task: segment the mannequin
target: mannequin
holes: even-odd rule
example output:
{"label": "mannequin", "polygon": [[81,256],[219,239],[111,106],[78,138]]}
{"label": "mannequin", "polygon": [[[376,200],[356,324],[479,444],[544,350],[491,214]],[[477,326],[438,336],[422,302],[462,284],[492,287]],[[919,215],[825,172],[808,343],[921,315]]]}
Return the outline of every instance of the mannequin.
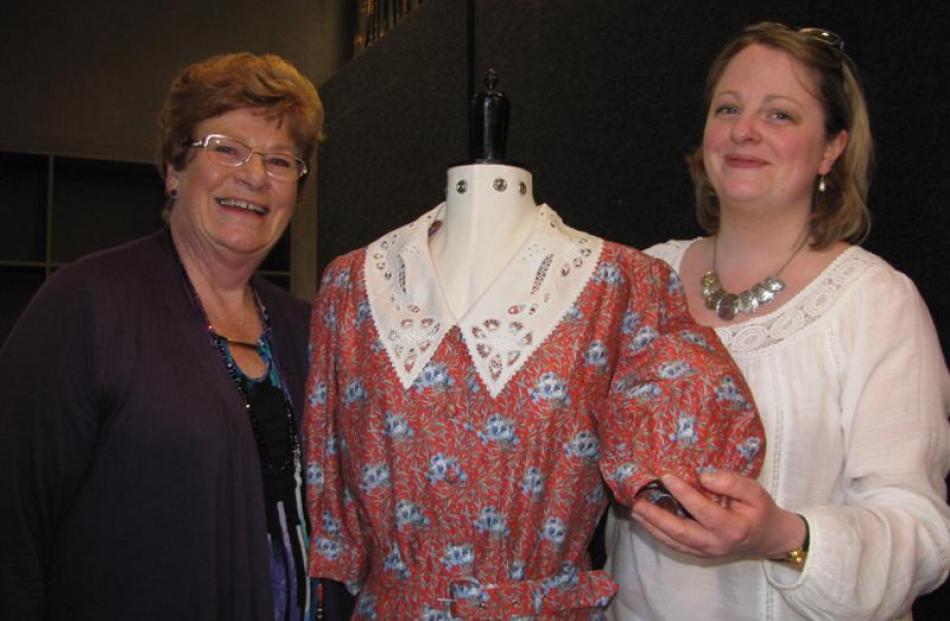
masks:
{"label": "mannequin", "polygon": [[447,302],[456,319],[461,319],[514,256],[532,230],[538,210],[533,197],[531,173],[519,165],[504,159],[509,100],[495,89],[498,74],[491,68],[486,75],[486,91],[475,96],[471,102],[469,161],[448,168],[445,207],[441,226],[429,238],[430,254]]}
{"label": "mannequin", "polygon": [[314,527],[309,558],[311,575],[344,583],[358,596],[358,617],[396,619],[501,618],[589,619],[607,604],[617,587],[605,572],[591,568],[586,544],[609,499],[606,489],[627,505],[660,473],[675,472],[694,479],[699,467],[755,472],[762,431],[734,365],[708,329],[689,329],[678,281],[663,264],[631,249],[568,227],[550,206],[534,204],[529,171],[503,158],[507,102],[494,88],[498,77],[489,72],[486,92],[474,98],[469,161],[449,168],[446,201],[367,245],[334,260],[326,269],[310,322],[312,353],[305,421],[310,514]]}

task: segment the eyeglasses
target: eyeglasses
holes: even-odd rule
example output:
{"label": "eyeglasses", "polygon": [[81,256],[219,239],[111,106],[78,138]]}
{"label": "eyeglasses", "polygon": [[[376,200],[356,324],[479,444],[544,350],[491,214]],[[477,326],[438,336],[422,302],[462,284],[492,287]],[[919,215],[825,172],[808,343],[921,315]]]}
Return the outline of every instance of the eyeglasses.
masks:
{"label": "eyeglasses", "polygon": [[213,163],[229,167],[239,167],[247,164],[255,153],[261,155],[267,175],[275,179],[283,181],[294,181],[306,175],[308,171],[306,163],[300,158],[288,153],[264,153],[253,149],[239,140],[221,134],[210,134],[199,140],[183,143],[187,147],[199,147],[203,148],[207,156]]}
{"label": "eyeglasses", "polygon": [[824,43],[832,47],[835,52],[840,55],[844,52],[844,39],[839,35],[826,29],[814,27],[806,27],[798,30],[799,33]]}

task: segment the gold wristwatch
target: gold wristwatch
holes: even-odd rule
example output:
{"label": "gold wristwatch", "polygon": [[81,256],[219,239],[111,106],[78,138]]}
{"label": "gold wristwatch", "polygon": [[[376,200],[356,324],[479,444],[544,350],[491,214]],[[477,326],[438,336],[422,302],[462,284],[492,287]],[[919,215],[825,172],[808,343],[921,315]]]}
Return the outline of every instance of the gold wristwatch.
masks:
{"label": "gold wristwatch", "polygon": [[803,542],[801,545],[787,552],[783,558],[773,559],[777,561],[782,562],[797,570],[802,570],[807,559],[810,539],[810,534],[808,522],[802,515],[798,514],[804,523],[805,527],[805,534]]}

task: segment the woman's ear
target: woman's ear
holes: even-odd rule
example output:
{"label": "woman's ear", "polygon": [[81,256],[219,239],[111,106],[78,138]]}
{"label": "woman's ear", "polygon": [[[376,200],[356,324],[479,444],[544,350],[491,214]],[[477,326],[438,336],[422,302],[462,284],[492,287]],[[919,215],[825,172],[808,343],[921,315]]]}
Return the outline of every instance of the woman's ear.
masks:
{"label": "woman's ear", "polygon": [[848,140],[848,134],[846,130],[841,130],[836,136],[827,143],[819,167],[819,175],[826,175],[830,172],[835,162],[845,150]]}

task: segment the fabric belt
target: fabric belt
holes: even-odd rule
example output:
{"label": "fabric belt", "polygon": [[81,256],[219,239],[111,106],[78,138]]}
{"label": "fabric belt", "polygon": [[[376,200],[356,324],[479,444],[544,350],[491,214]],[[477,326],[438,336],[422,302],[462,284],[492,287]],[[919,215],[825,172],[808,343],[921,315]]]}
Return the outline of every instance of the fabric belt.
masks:
{"label": "fabric belt", "polygon": [[510,616],[534,616],[589,608],[606,607],[618,588],[604,570],[565,573],[547,578],[485,585],[473,577],[463,577],[452,580],[449,585],[450,597],[440,600],[450,608],[453,617],[468,620],[506,619]]}

